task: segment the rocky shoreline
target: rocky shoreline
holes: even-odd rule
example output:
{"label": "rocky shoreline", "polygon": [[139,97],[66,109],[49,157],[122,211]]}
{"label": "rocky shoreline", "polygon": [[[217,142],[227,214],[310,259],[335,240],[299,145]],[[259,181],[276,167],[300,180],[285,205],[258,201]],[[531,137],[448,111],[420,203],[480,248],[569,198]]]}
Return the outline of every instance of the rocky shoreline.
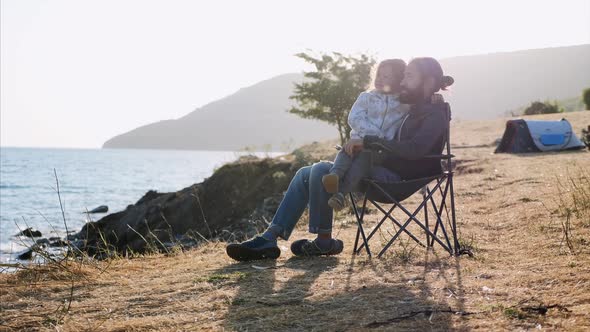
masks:
{"label": "rocky shoreline", "polygon": [[151,190],[145,193],[136,203],[128,205],[125,210],[111,213],[98,220],[86,223],[81,230],[64,238],[38,238],[33,246],[19,255],[18,260],[33,260],[35,253],[54,254],[62,248],[66,254],[87,255],[94,258],[101,259],[118,256],[129,256],[151,252],[170,252],[171,250],[192,248],[210,240],[239,241],[250,237],[264,229],[271,221],[295,172],[301,167],[322,159],[331,159],[335,153],[329,144],[317,142],[298,149],[290,154],[274,158],[260,158],[253,156],[244,156],[219,168],[208,178],[203,181],[174,192],[161,193]]}
{"label": "rocky shoreline", "polygon": [[[99,259],[121,256],[128,257],[137,254],[162,252],[166,253],[176,250],[186,250],[212,240],[218,240],[230,242],[243,240],[253,236],[267,227],[275,213],[293,176],[299,168],[321,160],[333,160],[336,150],[332,148],[334,141],[305,145],[290,154],[273,158],[260,158],[253,156],[244,156],[219,168],[208,179],[175,192],[161,193],[150,189],[136,203],[128,205],[125,210],[109,214],[96,221],[87,222],[80,231],[70,234],[66,238],[37,239],[33,246],[18,255],[18,260],[33,260],[35,252],[44,255],[66,254],[85,255]],[[457,173],[464,173],[463,167],[470,170],[470,160],[465,160],[466,165],[455,165]]]}

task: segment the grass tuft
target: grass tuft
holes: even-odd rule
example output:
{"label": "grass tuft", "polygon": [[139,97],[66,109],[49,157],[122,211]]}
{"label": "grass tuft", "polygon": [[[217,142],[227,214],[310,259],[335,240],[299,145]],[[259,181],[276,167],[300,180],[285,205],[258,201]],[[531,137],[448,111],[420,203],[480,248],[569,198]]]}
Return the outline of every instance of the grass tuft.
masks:
{"label": "grass tuft", "polygon": [[562,236],[561,241],[560,248],[567,247],[569,254],[577,254],[582,250],[587,249],[588,241],[584,238],[577,235],[575,230],[578,228],[590,228],[590,170],[579,168],[572,174],[569,170],[564,181],[557,176],[556,184],[558,195],[555,212],[559,218],[559,223],[561,226],[561,232]]}

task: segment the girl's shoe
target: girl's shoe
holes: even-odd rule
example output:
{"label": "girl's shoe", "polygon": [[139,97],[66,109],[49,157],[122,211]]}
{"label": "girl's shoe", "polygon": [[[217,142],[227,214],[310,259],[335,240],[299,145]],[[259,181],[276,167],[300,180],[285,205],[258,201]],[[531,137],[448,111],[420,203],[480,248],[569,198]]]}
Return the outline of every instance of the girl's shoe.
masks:
{"label": "girl's shoe", "polygon": [[355,203],[362,203],[365,198],[365,193],[359,192],[354,192],[352,193]]}
{"label": "girl's shoe", "polygon": [[333,194],[338,193],[339,181],[339,177],[337,174],[332,173],[328,174],[327,174],[322,177],[322,183],[326,192],[331,193]]}
{"label": "girl's shoe", "polygon": [[344,194],[340,193],[336,193],[330,197],[328,201],[328,205],[335,211],[339,211],[343,209],[346,205],[346,200]]}

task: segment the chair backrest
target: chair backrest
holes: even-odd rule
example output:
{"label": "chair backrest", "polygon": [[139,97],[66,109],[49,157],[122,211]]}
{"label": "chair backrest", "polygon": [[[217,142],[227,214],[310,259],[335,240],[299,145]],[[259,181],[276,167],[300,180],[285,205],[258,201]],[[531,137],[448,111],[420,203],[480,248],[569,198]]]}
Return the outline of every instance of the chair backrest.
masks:
{"label": "chair backrest", "polygon": [[[406,199],[432,181],[442,176],[442,174],[439,174],[428,177],[401,181],[393,183],[373,182],[378,184],[389,195],[399,202]],[[446,101],[444,104],[444,110],[446,113],[446,128],[445,128],[443,144],[440,150],[442,153],[439,155],[432,155],[426,157],[428,158],[436,158],[446,162],[446,166],[442,169],[451,172],[453,167],[452,158],[455,157],[451,154],[450,133],[451,110],[449,105]],[[372,186],[367,186],[367,194],[369,198],[382,203],[394,203],[391,199],[380,190]]]}

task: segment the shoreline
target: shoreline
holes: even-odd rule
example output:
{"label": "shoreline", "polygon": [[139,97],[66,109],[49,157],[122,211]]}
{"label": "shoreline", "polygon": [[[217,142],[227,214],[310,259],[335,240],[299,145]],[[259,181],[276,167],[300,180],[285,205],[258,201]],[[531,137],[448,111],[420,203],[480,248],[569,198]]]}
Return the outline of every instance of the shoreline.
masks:
{"label": "shoreline", "polygon": [[[2,194],[2,201],[3,211],[1,228],[2,238],[0,257],[0,263],[17,263],[16,256],[24,251],[33,244],[33,240],[13,238],[13,235],[28,227],[39,229],[43,234],[43,238],[56,237],[65,238],[65,230],[56,193],[50,187],[55,185],[55,179],[52,172],[47,171],[44,180],[48,182],[45,207],[37,206],[25,207],[30,205],[19,203],[19,211],[26,211],[27,213],[14,214],[14,219],[20,227],[16,227],[10,216],[11,209],[5,208],[11,204],[17,204],[16,197],[25,191],[37,190],[38,185],[19,184],[18,188],[13,188],[10,178],[3,173]],[[69,228],[80,231],[89,220],[98,220],[117,210],[123,211],[125,207],[134,202],[151,189],[138,190],[134,187],[128,189],[137,194],[129,194],[127,199],[122,200],[114,196],[112,201],[101,200],[94,204],[105,204],[111,207],[110,213],[92,215],[90,219],[81,212],[73,211],[71,207],[92,197],[100,197],[106,195],[98,191],[90,195],[86,192],[89,184],[86,180],[80,181],[79,176],[74,170],[63,174],[58,168],[58,174],[63,186],[62,193],[65,206],[65,211]],[[209,153],[209,151],[194,151],[193,156],[212,156],[220,161],[213,164],[209,161],[204,162],[205,168],[210,167],[210,173],[201,175],[201,180],[212,175],[216,169],[236,160],[245,155],[255,155],[261,157],[277,157],[285,154],[282,153],[234,151]],[[157,150],[156,153],[162,153],[167,157],[171,153],[185,159],[187,151],[169,151]],[[54,150],[43,148],[19,148],[8,148],[17,151],[27,150],[27,155],[32,151],[43,151],[47,153]],[[190,181],[177,181],[178,185],[162,192],[174,192]],[[80,149],[63,149],[58,149],[69,154]],[[149,154],[150,150],[140,150],[141,155]],[[128,152],[130,150],[118,150],[117,155]],[[93,150],[88,149],[83,151],[95,153],[98,149]],[[113,190],[118,190],[117,185],[113,182]],[[8,159],[3,161],[3,166],[7,163]],[[25,241],[26,246],[22,245],[21,241]],[[8,151],[3,150],[3,155]]]}

